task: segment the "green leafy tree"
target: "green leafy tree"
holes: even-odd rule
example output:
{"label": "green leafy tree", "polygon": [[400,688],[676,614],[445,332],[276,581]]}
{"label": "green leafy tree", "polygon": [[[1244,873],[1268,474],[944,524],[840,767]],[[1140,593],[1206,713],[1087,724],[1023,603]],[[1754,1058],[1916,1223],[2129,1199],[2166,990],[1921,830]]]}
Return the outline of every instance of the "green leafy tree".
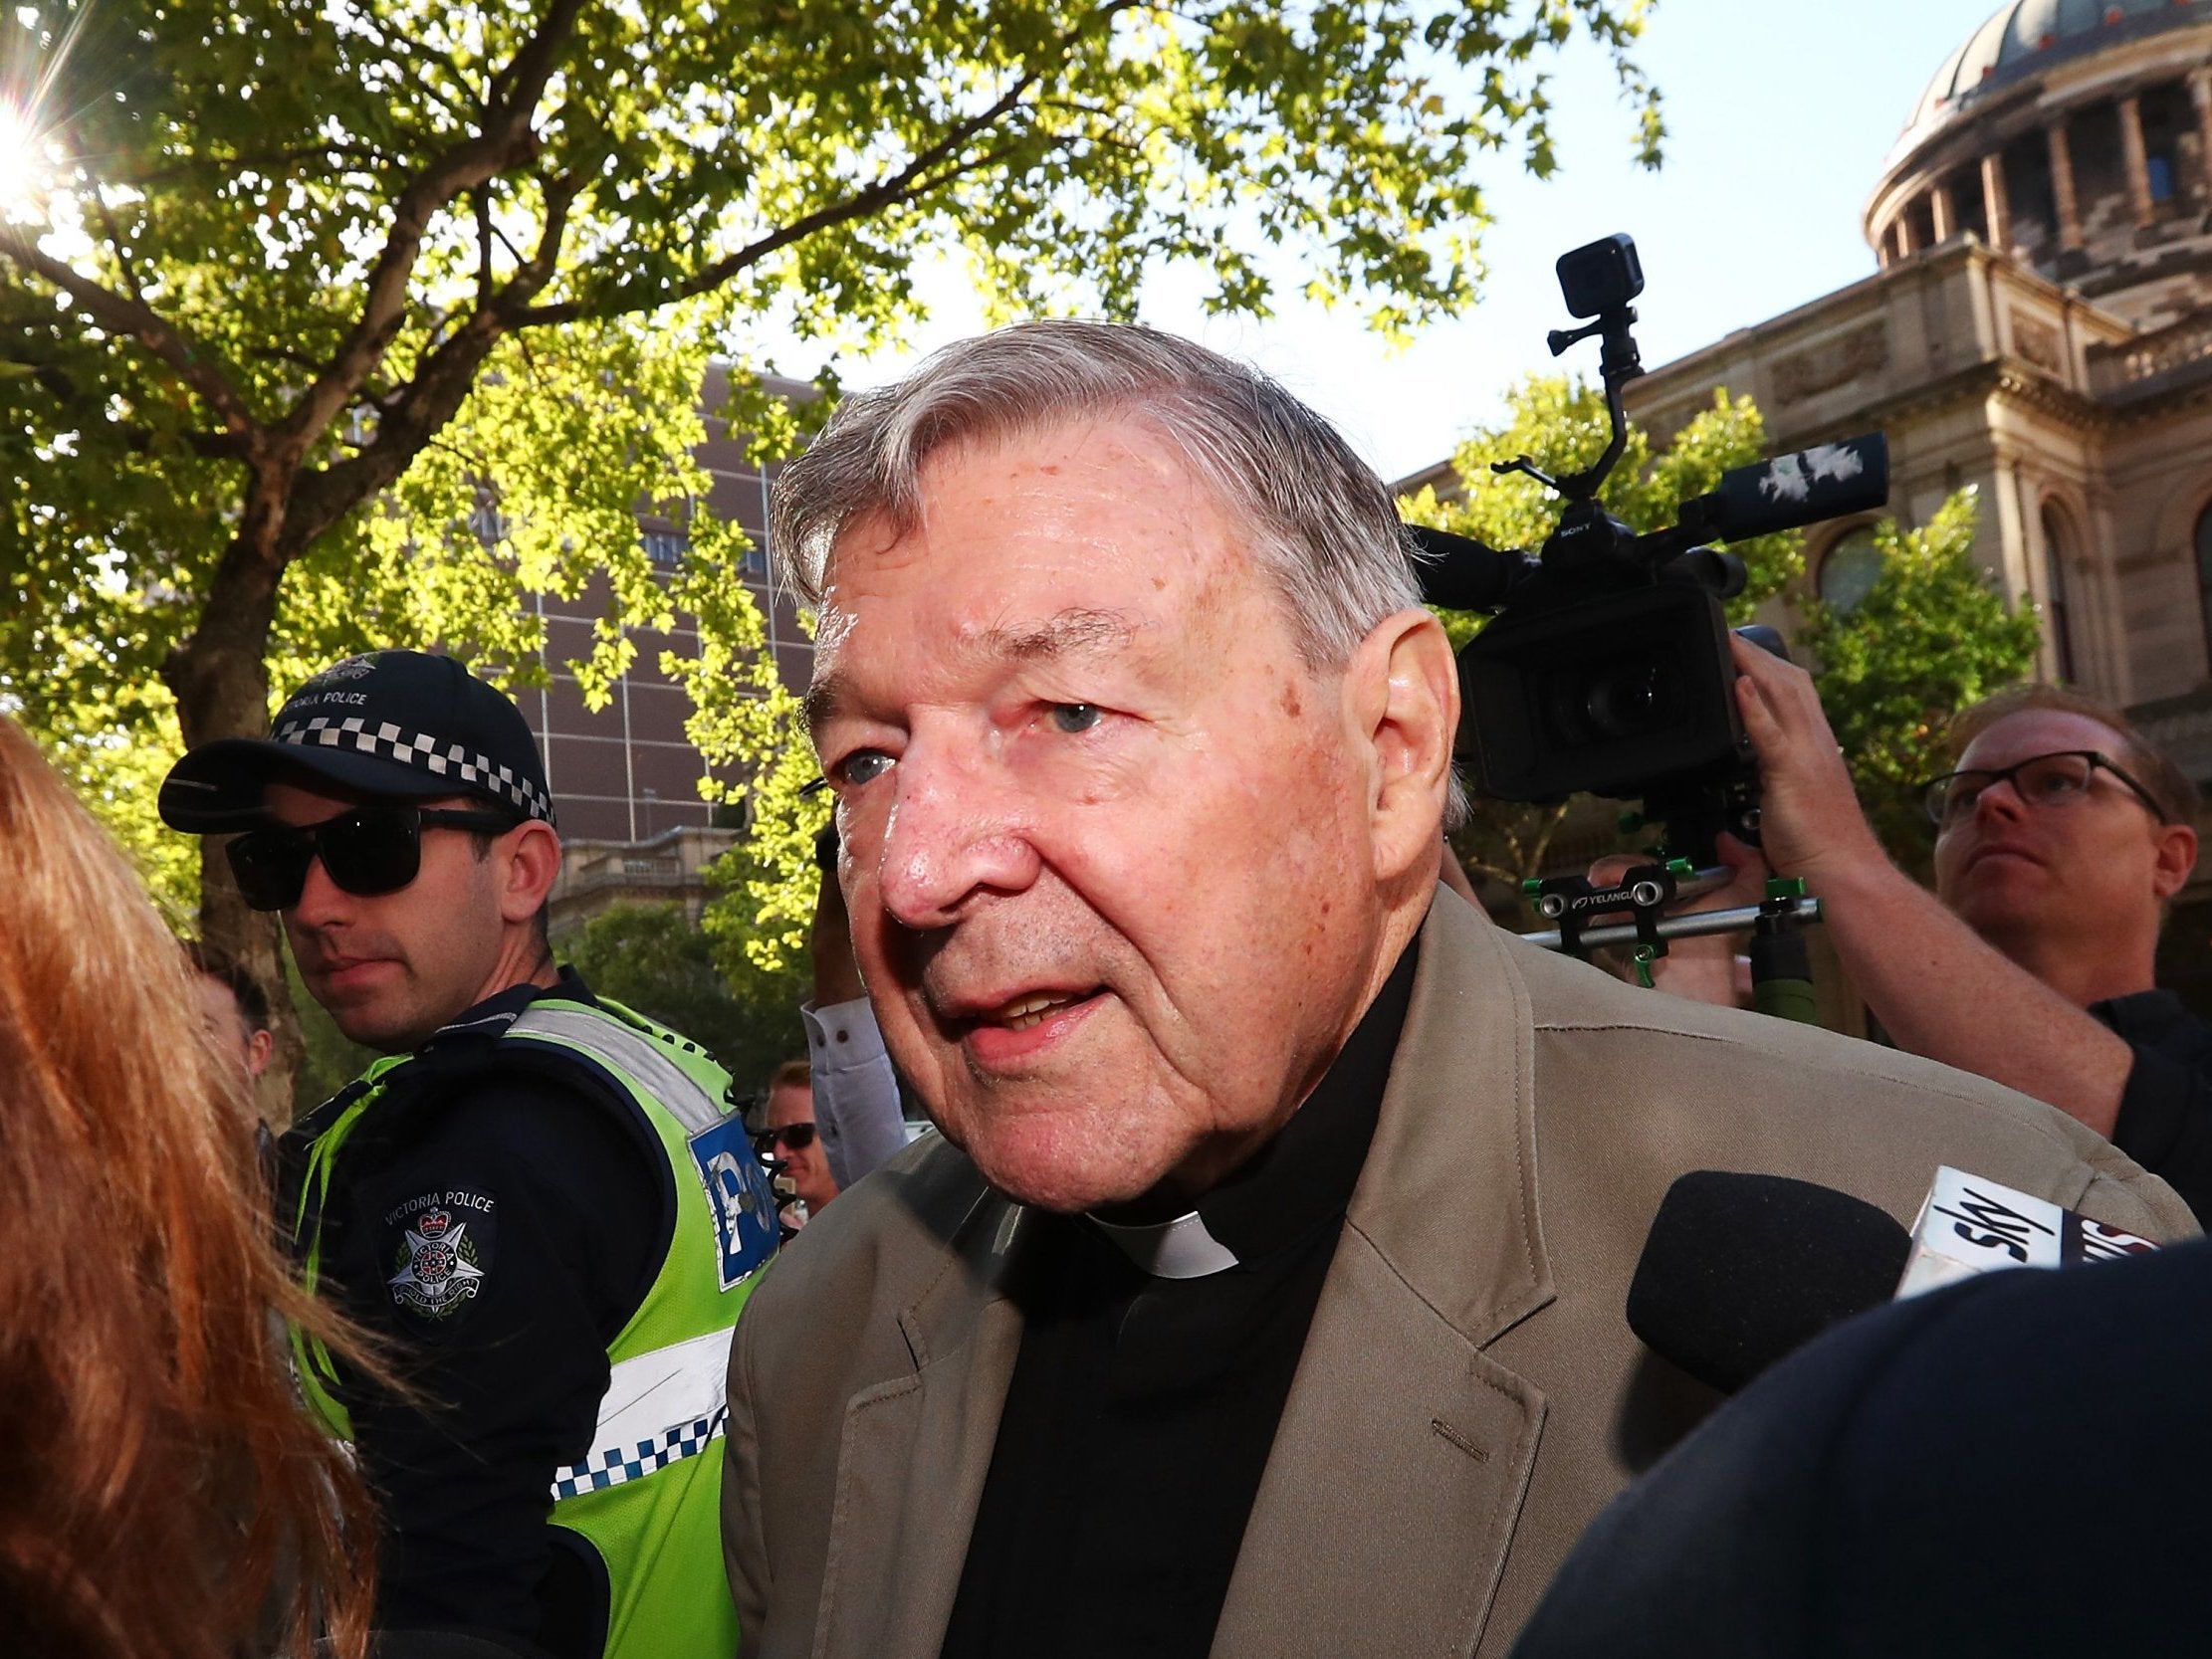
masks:
{"label": "green leafy tree", "polygon": [[797,1010],[806,990],[796,974],[751,973],[735,985],[718,968],[711,939],[674,904],[619,905],[591,920],[572,937],[558,942],[557,951],[580,972],[593,991],[632,1008],[708,1048],[731,1072],[745,1092],[760,1087],[778,1062],[805,1054],[805,1036]]}
{"label": "green leafy tree", "polygon": [[[630,657],[629,631],[689,609],[715,634],[694,677],[729,702],[769,688],[732,531],[700,511],[698,387],[710,348],[738,363],[732,426],[786,445],[804,416],[762,397],[746,372],[768,327],[855,349],[890,341],[919,314],[917,262],[960,254],[996,314],[1075,306],[1130,314],[1147,271],[1178,261],[1210,271],[1216,307],[1262,313],[1274,291],[1268,261],[1290,250],[1309,296],[1358,299],[1386,333],[1466,305],[1474,295],[1483,169],[1500,148],[1551,169],[1549,58],[1580,34],[1610,53],[1656,157],[1658,105],[1629,58],[1646,0],[1374,0],[1355,8],[1017,0],[918,11],[833,0],[521,0],[503,7],[390,0],[28,0],[0,18],[0,98],[27,103],[39,188],[0,204],[0,472],[23,483],[0,506],[0,702],[35,728],[128,836],[150,845],[148,778],[180,744],[263,731],[276,689],[336,654],[377,644],[441,641],[496,675],[536,675],[543,629],[526,597],[601,584],[605,616],[580,678],[598,696]],[[275,984],[275,934],[203,855],[200,931]],[[757,764],[789,738],[787,710],[707,709],[708,739]],[[690,561],[673,584],[657,583],[636,534],[640,511],[689,525]]]}
{"label": "green leafy tree", "polygon": [[1881,573],[1864,599],[1847,614],[1816,597],[1808,600],[1799,639],[1817,663],[1816,683],[1823,707],[1851,765],[1862,805],[1892,857],[1924,874],[1932,842],[1915,787],[1945,768],[1941,746],[1944,724],[1953,712],[2033,674],[2041,625],[2031,610],[2012,611],[1972,556],[1977,503],[1970,488],[1952,495],[1923,527],[1906,531],[1887,519],[1874,529]]}
{"label": "green leafy tree", "polygon": [[[1460,492],[1446,500],[1429,487],[1401,503],[1407,519],[1454,531],[1498,548],[1537,550],[1557,523],[1562,500],[1526,474],[1493,475],[1491,464],[1529,455],[1554,477],[1593,465],[1609,441],[1610,425],[1602,387],[1561,375],[1531,375],[1509,395],[1505,421],[1473,433],[1452,456]],[[1609,513],[1641,532],[1675,523],[1682,504],[1713,489],[1724,472],[1763,458],[1768,447],[1763,419],[1749,397],[1730,398],[1724,388],[1656,455],[1647,433],[1632,425],[1624,452],[1599,497]],[[1471,874],[1512,886],[1545,870],[1574,803],[1547,806],[1477,799],[1469,823],[1454,838],[1454,847]],[[1731,545],[1746,564],[1747,586],[1727,607],[1731,624],[1743,624],[1759,603],[1785,590],[1803,571],[1802,535],[1782,532]],[[1438,611],[1456,647],[1471,639],[1487,619],[1470,613]]]}
{"label": "green leafy tree", "polygon": [[697,725],[725,718],[752,724],[743,740],[759,765],[747,787],[754,816],[748,836],[717,861],[709,873],[718,890],[702,922],[714,943],[718,965],[737,984],[756,974],[779,978],[797,973],[806,956],[821,876],[813,860],[813,837],[829,819],[828,794],[806,788],[818,775],[812,746],[798,715],[796,701],[778,688],[764,699],[729,699],[726,706],[703,710]]}

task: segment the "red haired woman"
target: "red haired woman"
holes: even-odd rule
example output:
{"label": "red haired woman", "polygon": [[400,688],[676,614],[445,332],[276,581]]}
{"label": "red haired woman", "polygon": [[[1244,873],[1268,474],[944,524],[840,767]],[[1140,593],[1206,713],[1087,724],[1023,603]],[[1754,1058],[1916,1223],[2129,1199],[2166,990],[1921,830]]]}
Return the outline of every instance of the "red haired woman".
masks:
{"label": "red haired woman", "polygon": [[372,1527],[364,1493],[339,1452],[300,1411],[268,1322],[274,1310],[352,1349],[352,1341],[299,1293],[268,1237],[248,1141],[236,1132],[236,1072],[209,1042],[183,959],[125,860],[13,724],[0,717],[0,1653],[91,1659],[215,1659],[322,1651],[355,1659],[366,1650]]}

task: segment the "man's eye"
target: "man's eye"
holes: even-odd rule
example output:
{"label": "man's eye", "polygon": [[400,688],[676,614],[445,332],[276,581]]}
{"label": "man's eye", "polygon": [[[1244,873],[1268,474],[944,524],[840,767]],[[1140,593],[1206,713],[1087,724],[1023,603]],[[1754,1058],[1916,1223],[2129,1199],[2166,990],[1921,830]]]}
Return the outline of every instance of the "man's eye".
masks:
{"label": "man's eye", "polygon": [[890,768],[893,758],[880,750],[860,750],[842,759],[831,769],[833,780],[840,785],[857,786],[874,780]]}
{"label": "man's eye", "polygon": [[1102,711],[1096,706],[1081,703],[1053,704],[1050,717],[1056,728],[1070,735],[1093,728],[1102,718]]}

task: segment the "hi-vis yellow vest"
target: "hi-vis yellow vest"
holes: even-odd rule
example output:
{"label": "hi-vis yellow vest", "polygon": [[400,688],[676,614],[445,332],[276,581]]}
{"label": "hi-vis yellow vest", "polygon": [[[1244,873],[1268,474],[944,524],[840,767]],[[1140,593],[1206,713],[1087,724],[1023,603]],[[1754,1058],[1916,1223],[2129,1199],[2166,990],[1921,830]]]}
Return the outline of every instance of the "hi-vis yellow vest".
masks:
{"label": "hi-vis yellow vest", "polygon": [[[736,1623],[722,1564],[719,1518],[727,1362],[732,1328],[778,1239],[774,1194],[740,1118],[728,1112],[729,1075],[700,1048],[614,1003],[545,997],[531,1003],[499,1039],[486,1064],[552,1058],[586,1069],[640,1116],[671,1163],[678,1208],[670,1244],[648,1293],[608,1348],[610,1377],[587,1458],[549,1473],[553,1522],[581,1536],[605,1564],[610,1591],[605,1659],[726,1659],[736,1648]],[[310,1145],[294,1223],[311,1291],[319,1271],[322,1219],[341,1145],[416,1058],[380,1059],[352,1088],[361,1092]],[[334,1365],[322,1344],[294,1329],[292,1340],[302,1387],[312,1410],[339,1437],[350,1438],[350,1420],[334,1392]]]}

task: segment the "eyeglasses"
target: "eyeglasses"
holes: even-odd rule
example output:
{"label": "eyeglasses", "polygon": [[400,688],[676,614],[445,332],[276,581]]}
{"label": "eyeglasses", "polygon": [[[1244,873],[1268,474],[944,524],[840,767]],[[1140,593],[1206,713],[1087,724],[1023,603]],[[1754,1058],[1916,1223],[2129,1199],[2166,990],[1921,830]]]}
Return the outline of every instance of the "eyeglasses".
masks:
{"label": "eyeglasses", "polygon": [[815,1142],[817,1127],[814,1122],[800,1122],[760,1132],[753,1137],[756,1152],[763,1156],[772,1155],[779,1146],[794,1151],[803,1150]]}
{"label": "eyeglasses", "polygon": [[244,901],[252,909],[265,912],[293,909],[300,901],[310,865],[320,857],[329,880],[341,891],[359,898],[393,893],[412,884],[420,871],[420,836],[424,827],[453,828],[494,834],[509,831],[521,821],[509,814],[492,811],[427,809],[399,803],[373,803],[310,827],[272,826],[247,832],[230,843],[225,851]]}
{"label": "eyeglasses", "polygon": [[1984,791],[2000,782],[2010,782],[2023,803],[2037,808],[2068,805],[2087,796],[2098,769],[2110,772],[2163,822],[2166,815],[2146,788],[2104,754],[2095,751],[2063,751],[2029,757],[2006,768],[1959,770],[1926,784],[1924,800],[1929,817],[1940,829],[1953,827],[1971,815]]}

